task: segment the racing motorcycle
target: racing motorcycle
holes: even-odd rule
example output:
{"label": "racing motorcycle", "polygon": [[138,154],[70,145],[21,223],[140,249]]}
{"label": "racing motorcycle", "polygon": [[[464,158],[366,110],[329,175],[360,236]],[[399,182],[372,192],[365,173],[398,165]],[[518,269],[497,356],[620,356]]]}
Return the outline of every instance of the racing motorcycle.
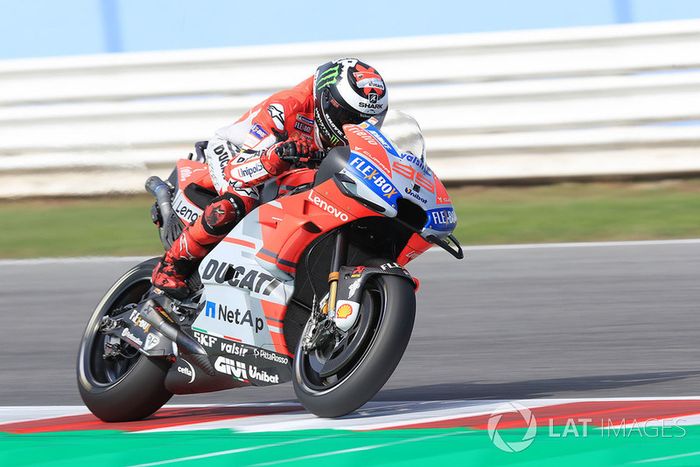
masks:
{"label": "racing motorcycle", "polygon": [[[153,414],[175,394],[202,393],[252,385],[265,386],[292,381],[296,395],[305,408],[320,417],[339,417],[360,408],[380,390],[396,368],[409,341],[414,321],[418,283],[404,266],[435,244],[462,260],[462,248],[452,233],[458,220],[445,187],[425,162],[423,139],[416,121],[404,114],[392,113],[380,130],[375,119],[343,127],[349,143],[263,186],[260,205],[242,219],[204,259],[189,281],[190,297],[175,301],[152,287],[150,279],[158,258],[147,260],[129,270],[111,287],[92,314],[81,341],[77,364],[78,389],[86,406],[100,419],[110,422],[138,420]],[[151,214],[167,249],[186,225],[195,220],[216,194],[199,183],[208,173],[204,142],[195,145],[195,154],[180,161],[167,181],[151,176],[145,188],[157,198]]]}

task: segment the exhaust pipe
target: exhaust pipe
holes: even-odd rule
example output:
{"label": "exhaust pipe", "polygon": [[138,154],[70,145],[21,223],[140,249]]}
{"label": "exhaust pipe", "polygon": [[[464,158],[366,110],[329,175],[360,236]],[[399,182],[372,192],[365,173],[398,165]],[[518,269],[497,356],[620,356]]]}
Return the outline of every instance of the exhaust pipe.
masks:
{"label": "exhaust pipe", "polygon": [[195,340],[163,317],[156,309],[158,305],[153,299],[149,299],[142,304],[139,308],[139,312],[144,319],[158,330],[165,336],[177,344],[179,350],[183,353],[189,355],[188,359],[210,376],[214,376],[216,373],[204,348]]}
{"label": "exhaust pipe", "polygon": [[163,219],[169,218],[173,211],[171,203],[171,198],[172,194],[168,185],[160,178],[156,176],[151,176],[146,180],[145,187],[146,191],[155,197]]}
{"label": "exhaust pipe", "polygon": [[170,248],[173,242],[178,238],[182,231],[183,227],[172,207],[172,193],[170,187],[160,178],[156,176],[150,176],[146,182],[145,187],[146,191],[155,197],[157,206],[160,213],[162,224],[159,229],[161,240],[166,249]]}

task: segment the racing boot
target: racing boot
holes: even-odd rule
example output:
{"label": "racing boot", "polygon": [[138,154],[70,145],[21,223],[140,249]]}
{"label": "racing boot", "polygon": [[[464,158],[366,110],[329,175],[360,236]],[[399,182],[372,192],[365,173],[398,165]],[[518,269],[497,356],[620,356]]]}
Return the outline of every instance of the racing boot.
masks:
{"label": "racing boot", "polygon": [[181,300],[187,297],[191,291],[186,281],[196,269],[200,262],[213,248],[233,227],[240,218],[234,196],[228,193],[214,199],[205,209],[203,215],[199,216],[194,222],[185,228],[166,253],[154,270],[152,276],[152,284],[173,298]]}
{"label": "racing boot", "polygon": [[187,280],[197,267],[201,259],[208,253],[209,249],[199,244],[192,239],[187,227],[182,233],[172,246],[165,254],[155,268],[152,275],[152,282],[153,286],[161,290],[173,298],[180,300],[184,299],[189,295],[190,291]]}

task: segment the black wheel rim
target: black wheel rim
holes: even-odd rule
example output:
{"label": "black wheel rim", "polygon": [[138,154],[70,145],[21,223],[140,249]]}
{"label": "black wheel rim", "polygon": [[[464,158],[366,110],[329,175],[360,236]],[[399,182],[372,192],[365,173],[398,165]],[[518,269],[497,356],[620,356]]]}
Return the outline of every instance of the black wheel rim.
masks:
{"label": "black wheel rim", "polygon": [[139,359],[141,354],[135,349],[131,347],[125,349],[124,355],[113,356],[107,359],[103,358],[107,336],[99,330],[99,324],[103,317],[116,315],[125,307],[139,303],[151,287],[150,280],[142,279],[131,284],[127,289],[103,306],[97,319],[97,324],[88,339],[87,345],[85,372],[90,383],[96,386],[109,386],[113,385],[124,377]]}
{"label": "black wheel rim", "polygon": [[[316,392],[325,391],[339,385],[351,375],[367,354],[371,348],[381,323],[381,317],[384,306],[384,297],[382,291],[374,281],[370,281],[364,290],[360,309],[360,315],[345,337],[336,345],[323,349],[315,349],[307,353],[300,349],[299,362],[300,376],[304,385],[311,390]],[[321,376],[323,369],[329,367],[334,358],[338,358],[344,353],[349,353],[353,356],[346,360],[343,365],[337,368],[329,375]]]}

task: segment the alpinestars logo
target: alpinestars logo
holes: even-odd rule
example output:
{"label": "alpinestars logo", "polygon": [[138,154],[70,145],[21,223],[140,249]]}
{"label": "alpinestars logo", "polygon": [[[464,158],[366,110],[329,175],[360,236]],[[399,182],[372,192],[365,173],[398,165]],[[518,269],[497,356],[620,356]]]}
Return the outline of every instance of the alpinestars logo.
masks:
{"label": "alpinestars logo", "polygon": [[268,106],[267,110],[276,128],[281,131],[284,130],[284,109],[281,104],[274,103]]}
{"label": "alpinestars logo", "polygon": [[214,366],[217,371],[221,373],[233,376],[236,379],[242,381],[247,382],[248,376],[245,364],[225,357],[219,356],[215,362]]}

